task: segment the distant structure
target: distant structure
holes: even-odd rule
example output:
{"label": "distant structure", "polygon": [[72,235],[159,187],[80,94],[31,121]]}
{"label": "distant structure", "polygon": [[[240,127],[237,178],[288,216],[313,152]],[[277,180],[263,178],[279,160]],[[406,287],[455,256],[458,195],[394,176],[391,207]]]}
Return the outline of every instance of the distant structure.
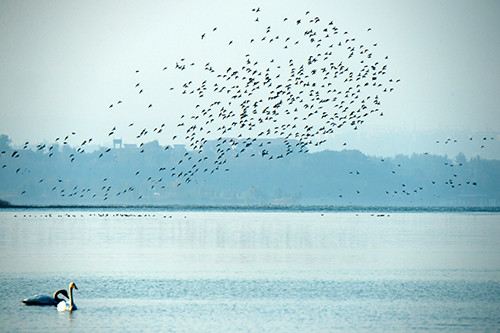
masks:
{"label": "distant structure", "polygon": [[123,144],[122,139],[113,139],[113,148],[123,148]]}

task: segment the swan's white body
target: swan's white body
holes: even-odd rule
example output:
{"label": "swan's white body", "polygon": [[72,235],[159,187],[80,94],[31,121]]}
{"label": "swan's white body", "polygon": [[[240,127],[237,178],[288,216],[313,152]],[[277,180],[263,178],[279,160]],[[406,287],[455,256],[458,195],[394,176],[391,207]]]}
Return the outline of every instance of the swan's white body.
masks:
{"label": "swan's white body", "polygon": [[57,304],[57,310],[60,311],[70,311],[77,310],[77,308],[75,304],[71,305],[71,303],[65,300],[62,300],[61,302]]}
{"label": "swan's white body", "polygon": [[73,300],[73,289],[79,290],[73,282],[69,285],[69,302],[64,300],[57,304],[57,310],[60,311],[72,311],[77,310],[77,307]]}

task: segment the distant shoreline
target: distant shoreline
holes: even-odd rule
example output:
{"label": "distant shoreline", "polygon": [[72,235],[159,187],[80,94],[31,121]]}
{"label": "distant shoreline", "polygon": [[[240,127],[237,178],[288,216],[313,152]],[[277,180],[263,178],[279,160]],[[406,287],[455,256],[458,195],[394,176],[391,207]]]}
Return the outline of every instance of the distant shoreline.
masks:
{"label": "distant shoreline", "polygon": [[316,205],[216,205],[16,205],[8,204],[0,206],[0,210],[46,210],[48,209],[61,210],[69,209],[74,210],[110,210],[115,211],[120,210],[135,211],[202,211],[225,212],[390,212],[394,213],[403,212],[500,212],[500,207],[496,206],[474,207],[433,206],[338,206]]}

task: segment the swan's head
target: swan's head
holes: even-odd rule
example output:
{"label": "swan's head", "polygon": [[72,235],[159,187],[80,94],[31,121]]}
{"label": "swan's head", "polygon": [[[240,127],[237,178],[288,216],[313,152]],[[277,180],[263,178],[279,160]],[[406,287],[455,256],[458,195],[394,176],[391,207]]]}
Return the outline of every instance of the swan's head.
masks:
{"label": "swan's head", "polygon": [[79,290],[78,289],[75,283],[73,281],[69,286],[70,290],[73,289]]}

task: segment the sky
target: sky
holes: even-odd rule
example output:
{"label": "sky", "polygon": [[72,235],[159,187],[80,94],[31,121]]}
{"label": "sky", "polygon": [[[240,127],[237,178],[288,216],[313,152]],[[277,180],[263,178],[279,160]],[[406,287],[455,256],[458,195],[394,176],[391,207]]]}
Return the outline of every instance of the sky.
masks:
{"label": "sky", "polygon": [[[110,146],[112,137],[122,138],[124,142],[136,143],[137,130],[166,124],[165,131],[172,135],[182,134],[176,126],[183,114],[193,114],[196,100],[168,90],[188,80],[201,81],[207,73],[200,69],[207,63],[219,72],[230,66],[239,66],[247,53],[261,59],[272,59],[286,65],[290,54],[275,46],[257,47],[247,41],[271,26],[274,33],[299,37],[295,22],[309,11],[310,18],[319,17],[324,22],[332,21],[360,43],[377,44],[373,54],[381,59],[388,55],[389,77],[401,80],[392,93],[384,95],[380,107],[384,117],[371,117],[356,131],[340,130],[326,137],[321,149],[358,149],[368,154],[384,155],[422,153],[455,154],[462,150],[466,155],[500,159],[500,93],[500,64],[497,59],[500,52],[500,2],[496,1],[298,1],[16,1],[2,0],[0,5],[0,134],[7,134],[16,145],[51,142],[72,132],[76,132],[71,145],[92,137],[95,144]],[[183,73],[172,69],[183,57],[186,64],[196,64]],[[307,55],[311,50],[302,48],[292,52],[297,59]],[[168,145],[170,136],[151,137]],[[139,81],[145,92],[139,96],[135,85]],[[114,136],[107,135],[116,126]],[[488,144],[480,142],[486,136]]]}

